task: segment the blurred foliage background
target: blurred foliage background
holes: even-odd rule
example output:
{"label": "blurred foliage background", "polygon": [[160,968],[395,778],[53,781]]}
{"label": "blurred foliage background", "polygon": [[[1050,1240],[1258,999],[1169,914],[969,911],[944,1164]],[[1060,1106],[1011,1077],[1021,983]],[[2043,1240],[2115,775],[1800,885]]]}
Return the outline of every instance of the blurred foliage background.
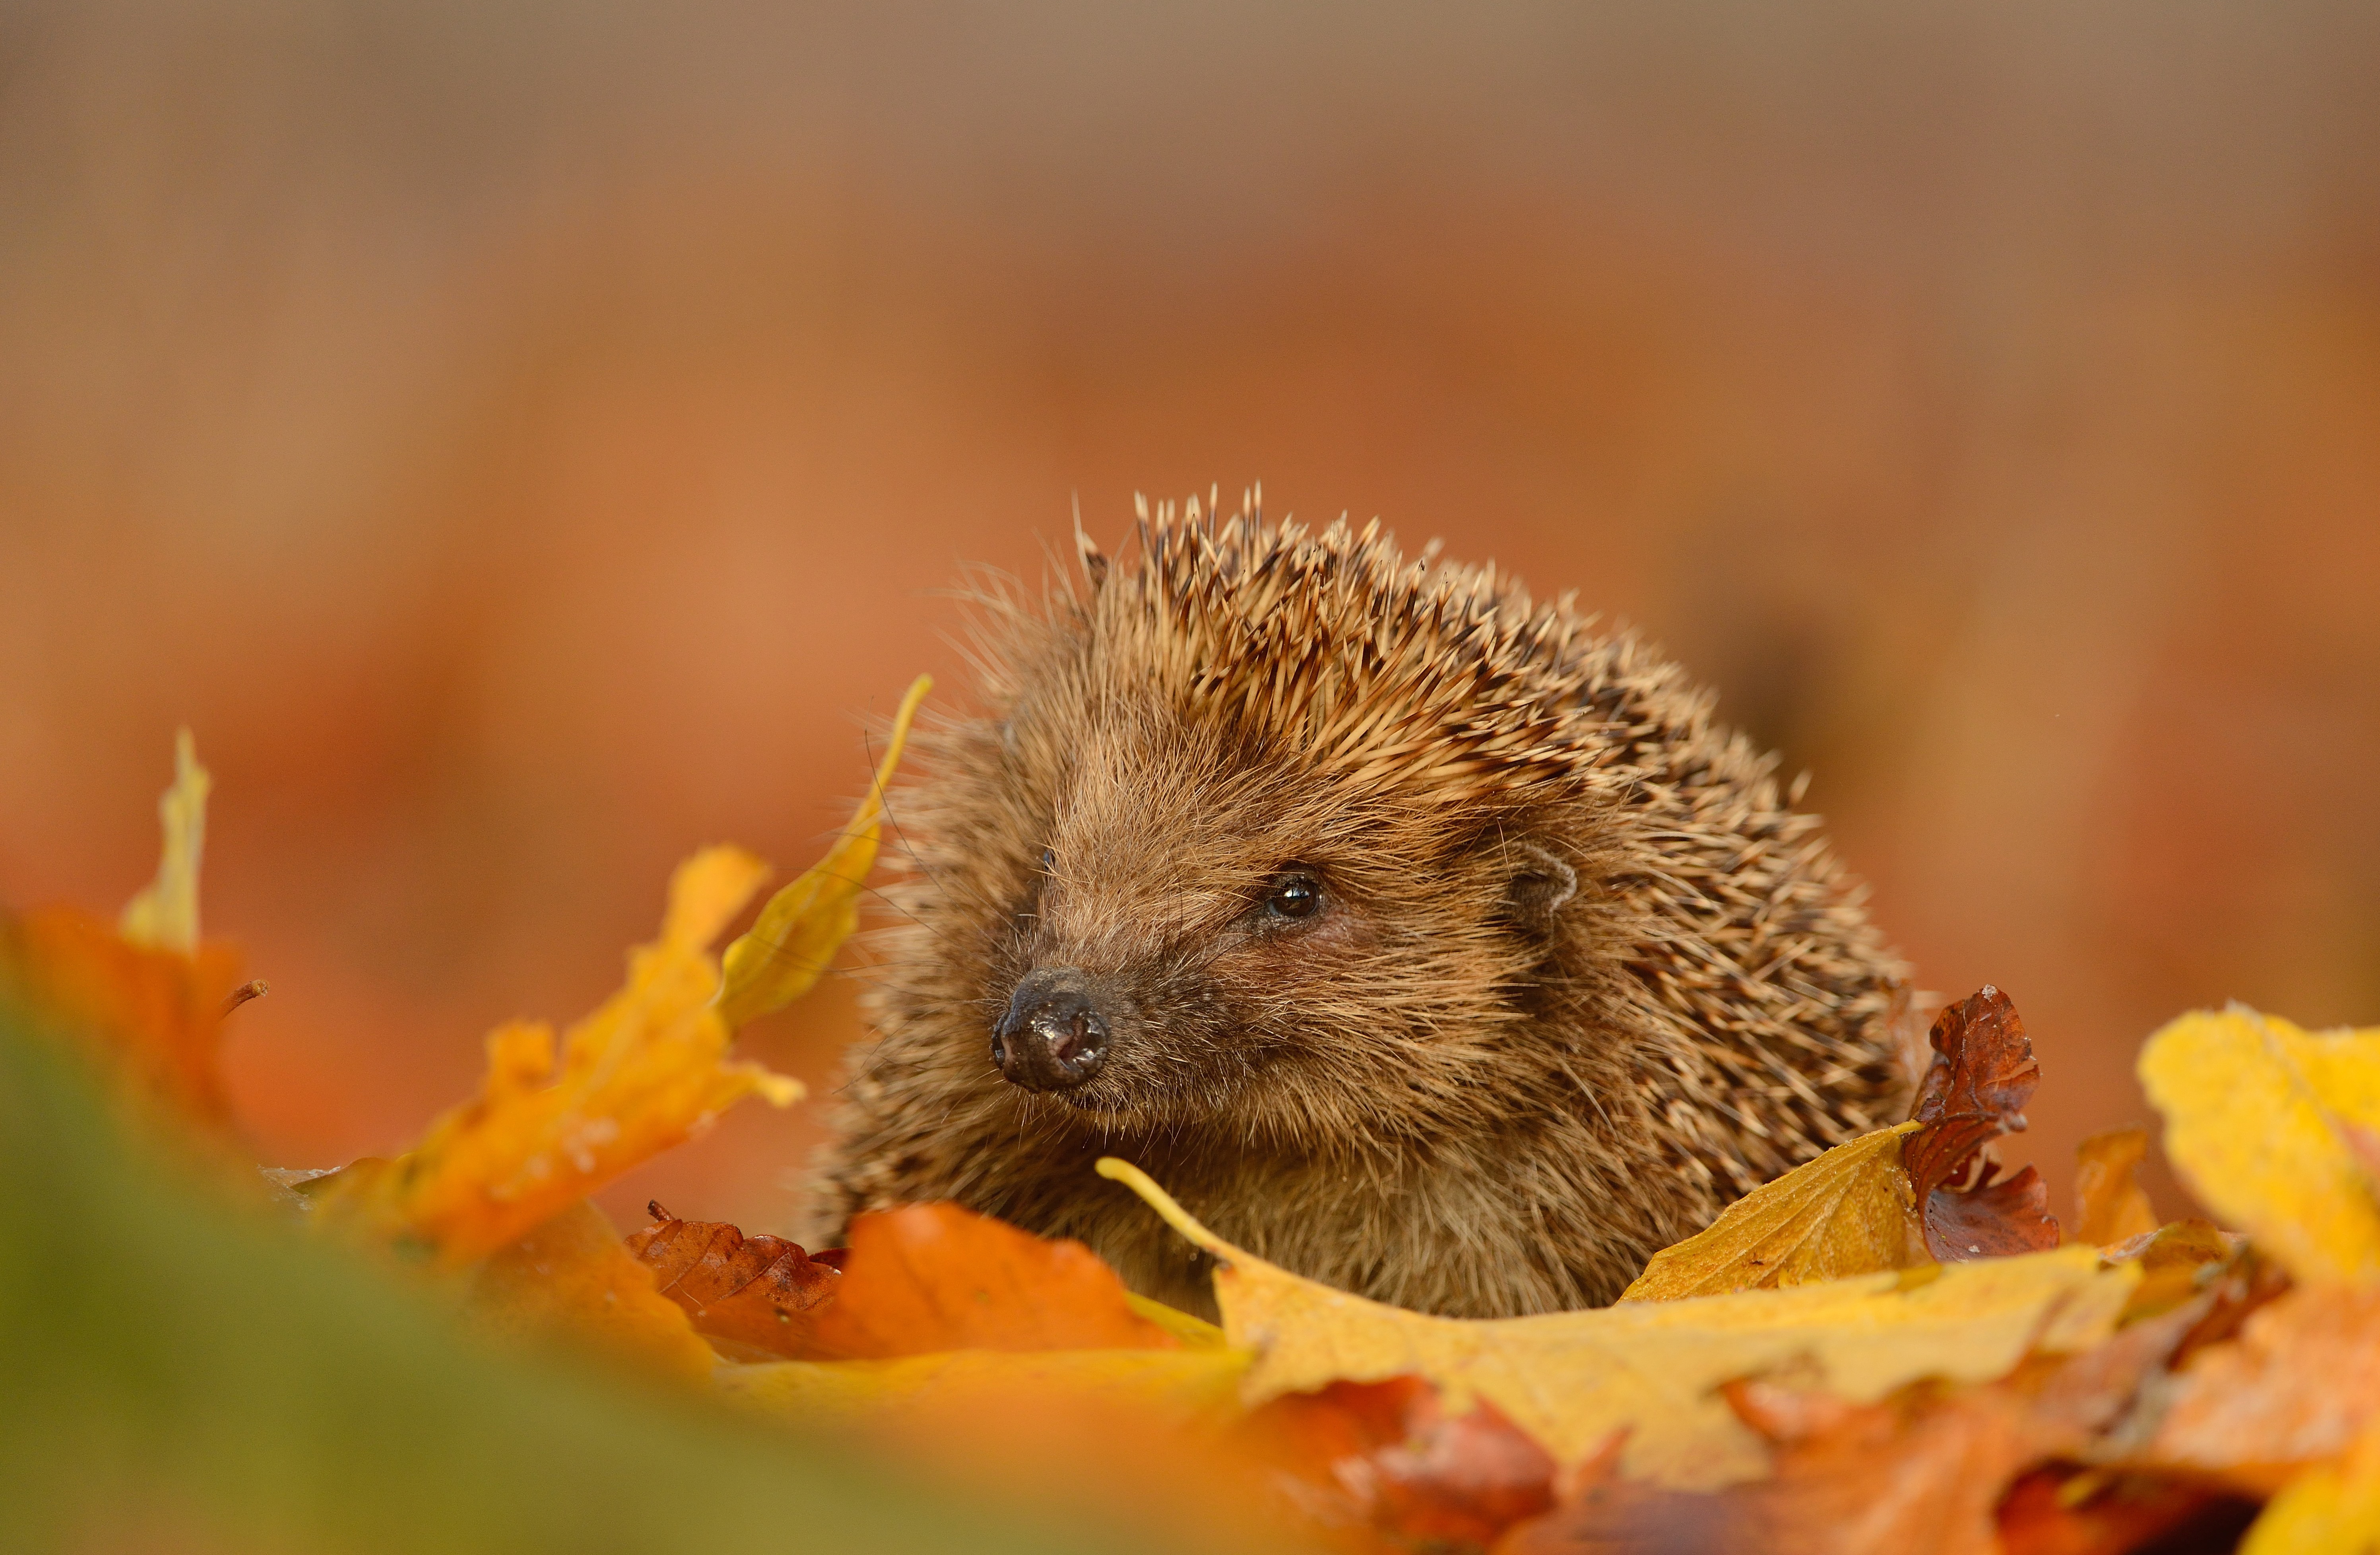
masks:
{"label": "blurred foliage background", "polygon": [[[233,1090],[267,1159],[320,1165],[393,1147],[474,1081],[481,1032],[511,1014],[575,1016],[616,984],[620,948],[652,931],[669,864],[714,838],[806,864],[867,782],[864,727],[921,668],[963,697],[949,587],[968,561],[1034,576],[1073,521],[1120,541],[1132,497],[1264,483],[1269,511],[1383,520],[1645,628],[1721,688],[1723,714],[1782,748],[1930,989],[2009,988],[2048,1071],[2029,1136],[2063,1207],[2074,1139],[2145,1113],[2129,1072],[2139,1039],[2171,1013],[2237,997],[2313,1024],[2380,1020],[2380,12],[2354,3],[1615,3],[1533,6],[407,4],[74,2],[0,7],[0,899],[115,905],[148,876],[172,727],[190,722],[218,781],[208,864],[209,929],[238,937],[274,993],[234,1020]],[[776,1228],[824,1116],[747,1108],[609,1198]],[[858,1019],[845,978],[747,1043],[826,1090]]]}

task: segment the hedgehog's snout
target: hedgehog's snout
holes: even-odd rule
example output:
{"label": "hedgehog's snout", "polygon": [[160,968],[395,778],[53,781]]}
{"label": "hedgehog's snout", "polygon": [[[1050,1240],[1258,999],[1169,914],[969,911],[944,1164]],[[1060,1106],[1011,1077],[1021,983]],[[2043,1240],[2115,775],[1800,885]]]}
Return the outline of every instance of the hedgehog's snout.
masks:
{"label": "hedgehog's snout", "polygon": [[1105,1063],[1112,1029],[1092,978],[1075,968],[1042,968],[1021,979],[992,1034],[991,1056],[1007,1080],[1025,1088],[1044,1091],[1067,1090],[1090,1079]]}

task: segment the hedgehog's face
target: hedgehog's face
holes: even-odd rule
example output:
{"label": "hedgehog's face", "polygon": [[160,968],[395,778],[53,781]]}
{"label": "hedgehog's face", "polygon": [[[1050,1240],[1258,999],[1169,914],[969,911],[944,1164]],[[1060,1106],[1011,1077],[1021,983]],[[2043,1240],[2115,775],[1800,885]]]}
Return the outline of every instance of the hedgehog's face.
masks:
{"label": "hedgehog's face", "polygon": [[1569,891],[1567,869],[1413,799],[1358,798],[1323,776],[1210,748],[1179,727],[1156,739],[1106,738],[1082,749],[1050,790],[1047,830],[1014,881],[983,990],[990,1059],[1005,1081],[1123,1126],[1161,1127],[1214,1118],[1276,1137],[1343,1136],[1351,1112],[1378,1130],[1425,1119],[1484,1078],[1482,1066],[1525,1008],[1547,948],[1528,910]]}

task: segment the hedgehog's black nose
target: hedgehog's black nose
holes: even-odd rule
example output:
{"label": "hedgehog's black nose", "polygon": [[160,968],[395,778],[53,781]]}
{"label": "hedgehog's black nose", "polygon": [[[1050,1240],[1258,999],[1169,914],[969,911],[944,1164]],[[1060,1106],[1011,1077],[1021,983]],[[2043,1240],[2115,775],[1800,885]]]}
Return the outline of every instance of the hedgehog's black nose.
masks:
{"label": "hedgehog's black nose", "polygon": [[994,1027],[990,1052],[1007,1080],[1031,1090],[1068,1089],[1087,1081],[1103,1065],[1110,1039],[1110,1026],[1094,1002],[1086,975],[1071,967],[1036,970],[1019,982],[1007,1010]]}

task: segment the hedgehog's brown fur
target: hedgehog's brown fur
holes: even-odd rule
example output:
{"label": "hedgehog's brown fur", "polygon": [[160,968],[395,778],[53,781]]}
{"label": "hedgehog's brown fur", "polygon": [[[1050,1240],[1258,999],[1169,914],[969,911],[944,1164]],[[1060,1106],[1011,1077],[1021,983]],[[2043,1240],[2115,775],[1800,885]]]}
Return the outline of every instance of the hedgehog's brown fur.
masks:
{"label": "hedgehog's brown fur", "polygon": [[[813,1233],[832,1238],[856,1210],[946,1197],[1043,1233],[1082,1238],[1148,1294],[1210,1311],[1200,1259],[1091,1162],[1103,1152],[1134,1159],[1224,1238],[1319,1281],[1422,1311],[1490,1317],[1607,1302],[1656,1250],[1702,1227],[1727,1200],[1828,1146],[1898,1118],[1906,1093],[1892,1035],[1902,974],[1815,828],[1778,792],[1772,757],[1711,723],[1712,697],[1630,634],[1598,634],[1563,601],[1540,605],[1495,570],[1403,558],[1381,533],[1201,516],[1196,501],[1141,520],[1136,556],[1112,565],[1085,543],[1083,582],[1060,581],[1039,611],[987,593],[982,718],[946,722],[921,740],[927,777],[896,793],[892,813],[914,859],[871,1012],[880,1037],[859,1050]],[[1128,987],[1135,1017],[1090,1083],[1056,1096],[1010,1086],[988,1057],[990,1030],[1025,972],[1055,964],[1094,968]],[[1293,859],[1323,876],[1332,908],[1293,934],[1248,917],[1267,881]]]}

